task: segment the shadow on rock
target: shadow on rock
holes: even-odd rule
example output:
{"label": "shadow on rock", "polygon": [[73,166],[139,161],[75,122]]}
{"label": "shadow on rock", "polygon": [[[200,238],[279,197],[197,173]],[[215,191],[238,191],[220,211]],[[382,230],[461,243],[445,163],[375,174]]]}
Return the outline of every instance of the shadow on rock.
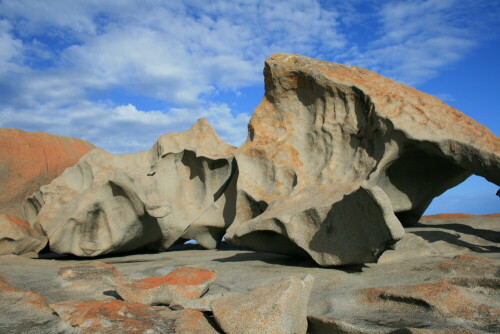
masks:
{"label": "shadow on rock", "polygon": [[430,242],[443,241],[460,247],[464,247],[478,253],[495,253],[500,252],[500,247],[494,246],[477,245],[461,240],[459,235],[454,234],[441,231],[415,231],[411,233],[417,235]]}

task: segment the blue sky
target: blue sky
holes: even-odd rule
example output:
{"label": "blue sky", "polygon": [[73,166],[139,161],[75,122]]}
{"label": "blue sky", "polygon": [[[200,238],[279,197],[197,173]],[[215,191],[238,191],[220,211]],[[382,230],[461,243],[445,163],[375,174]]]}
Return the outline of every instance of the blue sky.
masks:
{"label": "blue sky", "polygon": [[[214,1],[195,0],[175,1],[143,0],[137,1],[107,0],[0,0],[0,126],[82,138],[114,153],[133,152],[150,148],[156,138],[165,133],[185,130],[200,117],[206,117],[223,138],[234,145],[240,145],[246,137],[246,125],[253,110],[261,100],[263,93],[263,60],[275,53],[297,53],[320,59],[364,67],[436,96],[487,126],[498,136],[500,132],[500,110],[497,99],[500,95],[500,1],[474,0],[380,1],[342,0],[338,1],[294,0],[252,1],[248,0]],[[434,201],[427,213],[450,212],[489,213],[500,212],[500,199],[494,195],[498,187],[478,177],[473,177]]]}

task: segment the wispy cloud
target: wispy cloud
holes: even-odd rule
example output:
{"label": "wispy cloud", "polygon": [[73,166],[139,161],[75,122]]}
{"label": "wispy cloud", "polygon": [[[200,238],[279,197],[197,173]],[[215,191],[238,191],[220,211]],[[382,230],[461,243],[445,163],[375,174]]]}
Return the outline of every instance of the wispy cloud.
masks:
{"label": "wispy cloud", "polygon": [[[372,5],[377,15],[379,29],[375,30],[373,39],[363,45],[355,45],[344,55],[345,59],[357,65],[369,68],[399,81],[412,85],[420,84],[436,75],[439,71],[452,65],[468,54],[481,39],[488,39],[488,35],[480,35],[490,23],[494,23],[491,17],[487,17],[487,9],[500,13],[497,5],[492,9],[490,5],[482,1],[428,0],[424,1],[388,1],[381,5]],[[483,16],[481,21],[476,20],[473,16],[479,13]],[[472,5],[476,8],[472,11],[467,11]]]}

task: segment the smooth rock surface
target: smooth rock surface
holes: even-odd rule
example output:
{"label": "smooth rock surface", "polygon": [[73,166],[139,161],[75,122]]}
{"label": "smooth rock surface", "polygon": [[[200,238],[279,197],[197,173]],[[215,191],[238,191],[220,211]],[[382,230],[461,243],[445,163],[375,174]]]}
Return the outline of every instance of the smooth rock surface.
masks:
{"label": "smooth rock surface", "polygon": [[133,281],[116,279],[112,283],[115,287],[117,292],[124,300],[134,302],[150,305],[170,305],[174,300],[183,299],[196,299],[202,296],[208,289],[211,283],[216,280],[217,274],[209,270],[193,267],[182,267],[174,270],[165,276],[159,277],[150,277]]}
{"label": "smooth rock surface", "polygon": [[47,238],[38,231],[34,229],[26,222],[14,216],[6,214],[0,214],[0,255],[13,254],[19,255],[33,252],[37,253],[45,247],[47,243]]}
{"label": "smooth rock surface", "polygon": [[316,60],[298,55],[277,54],[266,60],[264,72],[265,80],[265,96],[250,120],[248,140],[234,153],[239,167],[237,211],[235,222],[228,229],[226,239],[234,244],[261,250],[311,256],[318,264],[326,266],[372,262],[403,235],[402,225],[416,224],[434,197],[462,182],[472,174],[477,174],[500,186],[500,140],[485,127],[433,97],[364,69]]}
{"label": "smooth rock surface", "polygon": [[96,147],[87,141],[74,138],[58,136],[41,132],[26,132],[21,130],[1,128],[0,133],[0,213],[5,213],[26,220],[30,219],[24,213],[23,207],[27,198],[39,190],[41,186],[49,183],[67,168],[73,166],[85,154]]}
{"label": "smooth rock surface", "polygon": [[290,333],[303,334],[307,332],[307,308],[314,281],[314,276],[308,275],[303,278],[293,277],[270,286],[259,287],[247,293],[222,297],[215,300],[210,304],[215,319],[223,331],[227,334],[258,334],[262,333],[275,334],[286,334]]}
{"label": "smooth rock surface", "polygon": [[207,122],[201,119],[189,131],[168,134],[159,138],[151,150],[133,154],[116,155],[97,149],[90,153],[31,198],[31,202],[37,202],[40,209],[34,223],[47,234],[51,251],[91,257],[104,254],[126,252],[134,250],[164,250],[179,242],[194,239],[207,248],[215,248],[222,238],[227,226],[232,222],[234,216],[235,168],[231,152],[235,148],[223,142]]}

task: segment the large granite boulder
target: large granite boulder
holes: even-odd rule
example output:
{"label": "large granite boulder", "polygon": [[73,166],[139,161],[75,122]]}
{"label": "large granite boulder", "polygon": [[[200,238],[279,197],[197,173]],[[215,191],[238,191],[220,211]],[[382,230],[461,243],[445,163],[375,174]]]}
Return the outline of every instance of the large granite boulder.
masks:
{"label": "large granite boulder", "polygon": [[27,197],[38,191],[41,186],[49,183],[67,168],[72,166],[85,154],[96,147],[81,139],[57,136],[41,132],[26,132],[21,130],[1,128],[0,133],[0,213],[5,213],[26,220],[23,210],[23,206]]}
{"label": "large granite boulder", "polygon": [[261,250],[310,256],[322,266],[375,262],[379,255],[405,233],[402,226],[416,223],[434,197],[462,182],[473,173],[479,175],[496,184],[500,184],[500,140],[485,127],[433,97],[364,69],[316,60],[302,56],[277,54],[265,62],[265,96],[250,120],[248,140],[235,153],[239,169],[237,215],[225,238],[232,243]]}
{"label": "large granite boulder", "polygon": [[228,225],[232,222],[235,214],[235,177],[236,169],[232,155],[233,147],[223,142],[205,120],[200,120],[186,132],[168,134],[159,138],[151,150],[132,154],[115,155],[99,149],[90,152],[75,165],[31,197],[27,205],[31,222],[46,233],[51,250],[58,253],[69,253],[80,256],[94,256],[140,249],[165,250],[177,242],[194,239],[207,248],[215,248],[222,238]]}

